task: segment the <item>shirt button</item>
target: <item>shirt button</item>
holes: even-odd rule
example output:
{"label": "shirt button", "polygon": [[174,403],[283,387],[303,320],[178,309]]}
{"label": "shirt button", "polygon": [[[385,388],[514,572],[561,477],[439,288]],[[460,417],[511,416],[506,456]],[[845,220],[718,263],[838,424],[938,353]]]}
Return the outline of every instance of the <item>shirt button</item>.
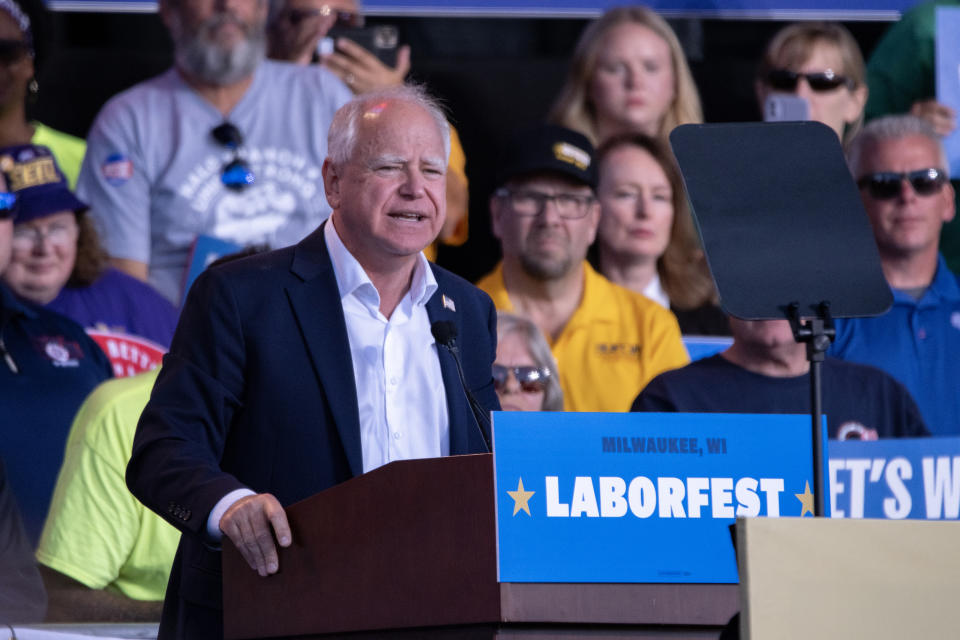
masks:
{"label": "shirt button", "polygon": [[390,378],[390,384],[393,385],[397,385],[399,381],[397,377],[396,378],[395,376]]}
{"label": "shirt button", "polygon": [[393,435],[394,439],[399,440],[402,436],[403,435],[399,432],[394,432]]}
{"label": "shirt button", "polygon": [[927,335],[926,330],[922,328],[918,330],[918,338],[922,340],[926,339]]}

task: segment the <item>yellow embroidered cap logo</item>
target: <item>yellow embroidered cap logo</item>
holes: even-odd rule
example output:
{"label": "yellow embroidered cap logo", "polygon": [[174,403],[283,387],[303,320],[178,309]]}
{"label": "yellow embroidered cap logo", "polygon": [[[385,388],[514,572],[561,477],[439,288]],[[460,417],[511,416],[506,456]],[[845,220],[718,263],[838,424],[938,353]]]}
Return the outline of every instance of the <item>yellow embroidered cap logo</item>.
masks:
{"label": "yellow embroidered cap logo", "polygon": [[584,150],[577,147],[566,142],[558,142],[553,145],[552,150],[556,159],[562,162],[575,165],[579,170],[586,170],[589,166],[591,162],[590,154]]}
{"label": "yellow embroidered cap logo", "polygon": [[8,186],[9,191],[19,191],[26,188],[47,184],[60,182],[52,156],[42,156],[15,164],[7,170]]}

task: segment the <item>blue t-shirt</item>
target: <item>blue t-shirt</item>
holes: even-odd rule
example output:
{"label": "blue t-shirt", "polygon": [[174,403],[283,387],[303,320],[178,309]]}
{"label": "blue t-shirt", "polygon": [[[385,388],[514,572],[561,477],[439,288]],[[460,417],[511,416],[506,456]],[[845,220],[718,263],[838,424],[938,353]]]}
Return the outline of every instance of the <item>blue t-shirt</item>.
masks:
{"label": "blue t-shirt", "polygon": [[105,329],[145,338],[165,348],[169,348],[177,320],[177,312],[172,304],[147,284],[114,268],[109,268],[92,284],[85,287],[64,287],[55,299],[46,305],[47,309],[57,312],[68,317],[87,329]]}
{"label": "blue t-shirt", "polygon": [[58,314],[20,301],[5,286],[0,285],[0,344],[3,348],[0,354],[0,451],[6,463],[9,483],[21,508],[26,531],[34,546],[39,536],[63,457],[67,435],[76,411],[93,388],[113,374],[105,354],[76,323]]}
{"label": "blue t-shirt", "polygon": [[[680,369],[665,372],[652,380],[634,402],[631,411],[808,414],[810,410],[810,387],[809,374],[792,377],[773,377],[752,372],[729,361],[720,354],[691,363]],[[876,368],[825,358],[822,368],[822,410],[827,417],[829,438],[835,438],[841,433],[874,430],[879,438],[929,436],[915,403],[901,384]]]}
{"label": "blue t-shirt", "polygon": [[837,335],[828,354],[846,360],[871,365],[886,371],[907,387],[919,406],[927,426],[934,435],[960,435],[960,287],[957,276],[950,271],[941,255],[932,284],[919,301],[899,290],[893,289],[894,305],[885,315],[872,318],[842,319],[836,321]]}

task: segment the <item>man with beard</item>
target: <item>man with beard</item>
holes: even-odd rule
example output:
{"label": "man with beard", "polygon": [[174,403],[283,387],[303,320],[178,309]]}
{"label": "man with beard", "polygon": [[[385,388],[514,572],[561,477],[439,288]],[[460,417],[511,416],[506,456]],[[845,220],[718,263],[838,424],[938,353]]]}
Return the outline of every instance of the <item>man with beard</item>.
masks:
{"label": "man with beard", "polygon": [[116,96],[105,105],[91,129],[77,192],[90,205],[115,266],[150,283],[178,305],[187,267],[197,238],[211,237],[238,245],[265,244],[279,248],[296,242],[318,226],[330,213],[321,189],[321,166],[326,153],[326,133],[335,110],[351,98],[350,90],[327,70],[268,61],[264,59],[267,0],[160,0],[160,14],[174,41],[175,67]]}
{"label": "man with beard", "polygon": [[528,316],[546,335],[558,366],[567,411],[627,411],[634,397],[651,378],[664,371],[682,366],[688,362],[676,319],[667,309],[637,293],[611,283],[596,272],[586,261],[587,250],[595,238],[600,212],[595,196],[597,176],[591,143],[580,134],[561,127],[544,125],[512,138],[499,164],[496,190],[490,200],[494,235],[502,241],[503,262],[477,284],[492,297],[497,309]]}

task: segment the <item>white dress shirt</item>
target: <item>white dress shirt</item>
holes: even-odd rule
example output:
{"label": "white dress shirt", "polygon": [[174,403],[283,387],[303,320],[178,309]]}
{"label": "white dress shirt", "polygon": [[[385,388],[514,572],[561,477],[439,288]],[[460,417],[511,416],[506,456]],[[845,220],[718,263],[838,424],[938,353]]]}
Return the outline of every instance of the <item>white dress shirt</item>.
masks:
{"label": "white dress shirt", "polygon": [[645,288],[644,287],[643,295],[658,303],[665,308],[670,309],[670,300],[662,286],[662,284],[658,273],[654,273],[653,277]]}
{"label": "white dress shirt", "polygon": [[[360,264],[347,249],[330,221],[324,228],[325,241],[331,258],[345,318],[358,400],[363,471],[367,472],[394,460],[445,456],[449,454],[449,417],[445,390],[435,342],[425,304],[439,287],[423,253],[418,256],[410,288],[388,320],[379,310],[380,295]],[[207,521],[207,532],[212,540],[221,540],[219,522],[226,510],[242,497],[255,494],[252,490],[244,488],[227,493],[212,509]]]}
{"label": "white dress shirt", "polygon": [[363,467],[364,473],[394,460],[444,456],[449,454],[449,418],[445,391],[435,342],[425,304],[439,287],[425,257],[419,253],[409,289],[388,319],[379,310],[381,297],[359,262],[349,253],[330,221],[324,228],[325,239],[333,265],[345,317],[358,399]]}

